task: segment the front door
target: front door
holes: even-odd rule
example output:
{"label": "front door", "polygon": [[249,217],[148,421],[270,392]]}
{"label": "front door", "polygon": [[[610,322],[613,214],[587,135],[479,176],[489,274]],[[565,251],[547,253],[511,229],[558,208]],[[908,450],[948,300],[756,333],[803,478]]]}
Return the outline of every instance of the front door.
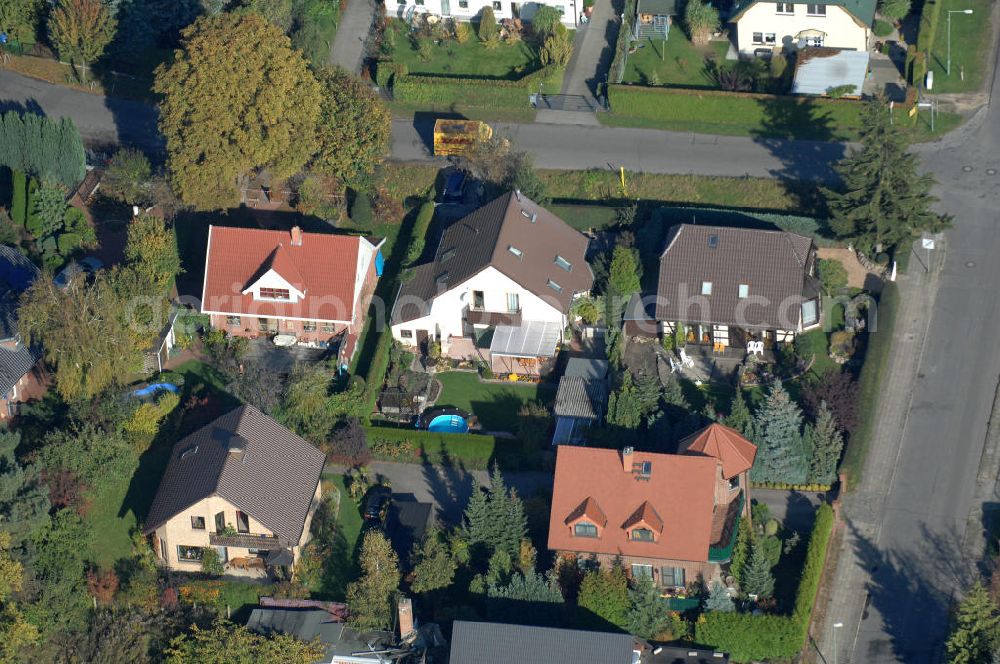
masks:
{"label": "front door", "polygon": [[444,16],[450,16],[450,0],[441,0],[441,14]]}
{"label": "front door", "polygon": [[428,332],[425,330],[417,330],[416,334],[417,344],[419,351],[422,355],[426,356],[428,351]]}

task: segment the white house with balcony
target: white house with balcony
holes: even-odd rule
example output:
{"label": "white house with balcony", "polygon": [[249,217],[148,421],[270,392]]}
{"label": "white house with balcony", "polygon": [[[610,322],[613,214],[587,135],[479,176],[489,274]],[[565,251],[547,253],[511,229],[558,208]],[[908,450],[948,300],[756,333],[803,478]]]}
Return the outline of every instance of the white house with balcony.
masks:
{"label": "white house with balcony", "polygon": [[793,50],[807,46],[866,51],[871,44],[871,28],[874,18],[877,0],[827,0],[823,2],[777,2],[769,0],[739,0],[729,21],[735,26],[737,47],[740,54],[746,56],[759,55],[776,50]]}
{"label": "white house with balcony", "polygon": [[585,257],[589,239],[540,206],[518,192],[507,193],[452,224],[444,232],[432,261],[416,266],[402,284],[391,314],[391,327],[394,339],[427,352],[431,343],[440,343],[442,354],[459,359],[482,359],[499,372],[540,373],[547,359],[553,357],[569,320],[569,309],[575,297],[590,290],[594,278]]}
{"label": "white house with balcony", "polygon": [[584,10],[583,0],[547,0],[540,2],[515,2],[508,0],[386,0],[387,11],[399,18],[407,19],[414,15],[430,14],[459,21],[467,21],[478,20],[484,8],[491,7],[495,17],[498,21],[505,18],[514,19],[518,18],[530,22],[539,8],[546,5],[551,6],[561,12],[563,24],[570,28],[576,27]]}

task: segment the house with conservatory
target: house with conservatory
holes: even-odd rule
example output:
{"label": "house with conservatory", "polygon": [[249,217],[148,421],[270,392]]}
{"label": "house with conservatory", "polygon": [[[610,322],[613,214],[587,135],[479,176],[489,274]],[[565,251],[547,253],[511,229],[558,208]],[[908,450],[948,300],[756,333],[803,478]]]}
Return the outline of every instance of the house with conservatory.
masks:
{"label": "house with conservatory", "polygon": [[679,224],[669,229],[665,246],[660,258],[654,317],[662,335],[681,335],[689,352],[711,353],[719,357],[742,357],[750,351],[769,360],[774,349],[794,340],[795,336],[821,325],[821,283],[816,274],[816,246],[811,238],[786,231]]}
{"label": "house with conservatory", "polygon": [[593,274],[585,258],[590,239],[516,190],[503,195],[445,228],[433,259],[414,268],[401,285],[389,320],[394,338],[427,354],[431,344],[440,344],[442,355],[458,359],[475,359],[488,363],[496,373],[545,374],[551,367],[559,344],[563,341],[572,302],[592,287]]}
{"label": "house with conservatory", "polygon": [[287,230],[271,230],[217,226],[209,226],[201,311],[210,316],[212,327],[233,335],[249,337],[273,337],[284,345],[300,344],[317,347],[337,346],[340,362],[347,363],[353,355],[377,281],[383,269],[382,242],[374,242],[362,236],[304,232],[297,226]]}
{"label": "house with conservatory", "polygon": [[548,548],[559,556],[576,558],[583,566],[622,564],[630,577],[649,576],[665,593],[682,589],[699,578],[707,582],[721,577],[721,566],[730,559],[740,518],[749,518],[748,474],[756,454],[756,447],[733,429],[715,422],[681,442],[678,454],[645,453],[628,447],[621,450],[563,445],[558,447],[550,518]]}

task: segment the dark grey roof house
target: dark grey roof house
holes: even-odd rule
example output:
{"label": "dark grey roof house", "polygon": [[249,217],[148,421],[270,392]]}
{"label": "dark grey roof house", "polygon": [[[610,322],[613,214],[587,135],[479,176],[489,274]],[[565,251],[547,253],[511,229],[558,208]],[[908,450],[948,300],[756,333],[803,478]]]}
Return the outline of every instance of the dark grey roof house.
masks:
{"label": "dark grey roof house", "polygon": [[632,635],[495,623],[456,621],[453,626],[449,664],[549,664],[556,662],[579,664],[636,664],[640,661],[641,645]]}
{"label": "dark grey roof house", "polygon": [[259,555],[267,553],[276,564],[288,564],[289,552],[292,559],[307,536],[308,523],[318,501],[320,477],[325,463],[325,454],[251,405],[244,405],[224,415],[178,442],[175,446],[147,518],[145,533],[156,533],[160,543],[157,553],[170,567],[201,559],[197,551],[211,545],[232,557],[246,552]]}
{"label": "dark grey roof house", "polygon": [[5,401],[0,410],[0,419],[12,414],[13,402],[20,400],[17,388],[27,380],[38,362],[40,355],[40,348],[30,348],[23,343],[18,328],[18,312],[21,294],[32,284],[39,274],[38,268],[18,250],[10,246],[0,245],[0,401]]}
{"label": "dark grey roof house", "polygon": [[349,628],[337,617],[325,610],[316,608],[256,608],[251,613],[246,626],[250,631],[265,635],[277,633],[292,636],[301,641],[317,641],[325,646],[325,658],[320,661],[326,664],[380,663],[388,661],[380,658],[378,653],[393,642],[393,634],[386,632],[376,632],[360,635]]}
{"label": "dark grey roof house", "polygon": [[658,321],[688,325],[735,327],[754,332],[779,330],[796,333],[820,323],[819,298],[821,285],[815,275],[816,249],[811,238],[785,231],[680,224],[669,229],[665,248],[661,254],[655,316]]}
{"label": "dark grey roof house", "polygon": [[581,358],[570,358],[563,376],[559,381],[554,409],[554,413],[557,417],[552,444],[579,444],[584,442],[583,433],[588,426],[601,421],[605,414],[609,392],[608,375],[608,362],[604,360]]}

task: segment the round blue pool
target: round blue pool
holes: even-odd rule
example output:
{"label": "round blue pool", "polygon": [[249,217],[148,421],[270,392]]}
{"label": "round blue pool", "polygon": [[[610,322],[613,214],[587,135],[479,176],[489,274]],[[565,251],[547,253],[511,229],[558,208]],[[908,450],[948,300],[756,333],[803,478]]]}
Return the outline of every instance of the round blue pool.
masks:
{"label": "round blue pool", "polygon": [[447,415],[439,415],[433,418],[427,426],[427,430],[432,432],[449,433],[466,433],[470,430],[468,424],[464,417],[458,415],[451,414]]}
{"label": "round blue pool", "polygon": [[155,395],[159,392],[164,391],[169,391],[175,393],[179,393],[179,389],[176,385],[169,383],[155,383],[146,386],[133,392],[134,395],[141,398]]}

